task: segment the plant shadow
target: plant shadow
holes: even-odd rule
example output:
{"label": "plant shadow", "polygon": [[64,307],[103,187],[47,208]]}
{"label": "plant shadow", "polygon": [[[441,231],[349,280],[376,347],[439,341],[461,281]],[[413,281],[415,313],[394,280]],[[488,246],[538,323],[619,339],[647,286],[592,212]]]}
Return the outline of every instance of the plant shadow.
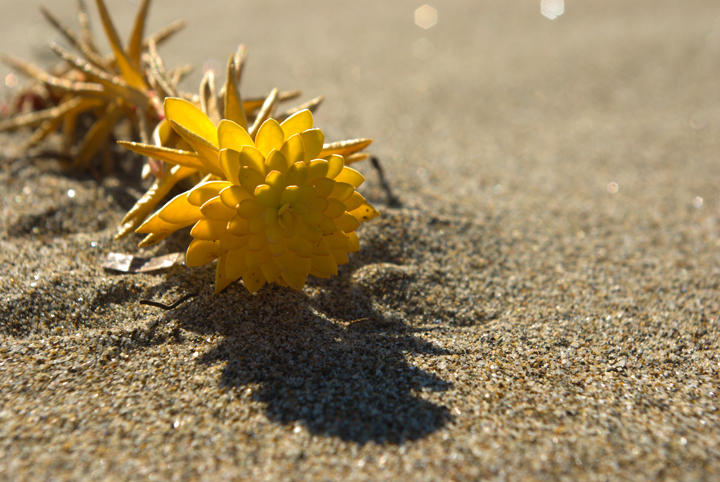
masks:
{"label": "plant shadow", "polygon": [[[422,393],[447,391],[449,383],[410,364],[405,356],[440,356],[452,353],[409,333],[407,326],[397,319],[389,319],[370,308],[372,302],[358,289],[353,290],[352,302],[344,303],[337,301],[346,298],[352,272],[345,269],[331,286],[299,293],[277,287],[267,287],[255,295],[248,295],[240,284],[219,295],[201,294],[190,303],[165,314],[166,322],[175,321],[185,329],[204,335],[212,333],[222,335],[222,341],[198,359],[198,363],[210,365],[221,363],[226,364],[219,381],[222,387],[239,390],[251,389],[253,399],[264,404],[267,417],[280,424],[304,424],[312,434],[337,437],[362,444],[369,442],[397,444],[427,436],[447,424],[452,419],[445,406],[423,399]],[[350,322],[359,313],[365,317]]]}

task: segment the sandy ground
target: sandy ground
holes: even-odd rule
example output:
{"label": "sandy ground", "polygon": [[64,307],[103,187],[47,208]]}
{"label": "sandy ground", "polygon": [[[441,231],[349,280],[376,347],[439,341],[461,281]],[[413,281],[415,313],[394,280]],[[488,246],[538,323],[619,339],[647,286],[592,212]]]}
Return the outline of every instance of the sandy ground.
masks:
{"label": "sandy ground", "polygon": [[[251,48],[243,92],[260,96],[276,86],[328,98],[315,119],[329,139],[375,137],[371,151],[380,157],[403,206],[390,207],[369,164],[362,191],[384,214],[361,229],[361,249],[332,281],[313,280],[300,294],[274,286],[251,296],[239,284],[213,296],[213,267],[172,269],[155,274],[117,275],[99,267],[107,252],[162,254],[182,250],[185,235],[146,252],[135,249],[136,238],[113,241],[116,225],[142,188],[135,172],[121,171],[99,183],[91,176],[66,173],[54,159],[29,160],[18,146],[25,133],[3,136],[0,163],[0,477],[7,480],[370,480],[712,480],[720,477],[719,373],[720,369],[720,196],[720,5],[710,0],[567,2],[565,13],[553,21],[541,16],[539,1],[437,1],[438,24],[426,30],[413,23],[417,2],[245,2],[156,1],[150,29],[184,16],[190,26],[162,50],[168,64],[222,62],[242,40]],[[36,39],[44,35],[35,1],[4,3],[0,27],[0,50],[46,62]],[[135,5],[121,0],[108,2],[122,32],[128,32]],[[142,298],[171,302],[195,290],[201,294],[170,312],[138,304]],[[71,0],[51,5],[66,22],[73,23]],[[198,70],[185,87],[197,84]]]}

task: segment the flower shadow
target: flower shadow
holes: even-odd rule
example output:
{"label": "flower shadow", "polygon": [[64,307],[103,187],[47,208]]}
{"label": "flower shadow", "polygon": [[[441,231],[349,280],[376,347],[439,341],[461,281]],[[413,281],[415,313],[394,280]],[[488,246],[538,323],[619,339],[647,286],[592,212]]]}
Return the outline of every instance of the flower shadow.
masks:
{"label": "flower shadow", "polygon": [[[198,358],[198,364],[226,364],[219,382],[222,387],[238,390],[251,389],[251,398],[264,404],[267,417],[280,424],[304,424],[312,434],[330,436],[363,444],[368,442],[397,444],[421,438],[437,430],[450,421],[451,417],[445,406],[423,399],[427,392],[448,390],[449,383],[408,363],[405,356],[437,356],[451,353],[410,334],[404,325],[394,320],[385,320],[375,312],[365,319],[370,323],[346,323],[337,306],[333,307],[333,319],[325,313],[322,299],[316,300],[306,294],[277,288],[266,288],[258,295],[250,296],[240,288],[218,295],[225,300],[203,296],[167,315],[186,329],[202,334],[215,333],[224,336],[220,343]],[[202,319],[197,314],[205,312],[203,305],[207,303],[224,305],[222,318]]]}

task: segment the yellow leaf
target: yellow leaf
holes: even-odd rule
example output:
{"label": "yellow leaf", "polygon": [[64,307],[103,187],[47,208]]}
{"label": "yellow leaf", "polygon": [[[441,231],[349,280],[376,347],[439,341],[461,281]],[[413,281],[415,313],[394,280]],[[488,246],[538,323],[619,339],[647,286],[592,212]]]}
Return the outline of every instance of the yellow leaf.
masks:
{"label": "yellow leaf", "polygon": [[209,117],[193,104],[185,99],[169,97],[165,99],[163,105],[166,118],[182,126],[216,147],[218,147],[218,134],[215,125],[210,121]]}
{"label": "yellow leaf", "polygon": [[204,240],[194,239],[191,242],[187,250],[186,257],[186,265],[191,267],[202,266],[216,259],[220,256],[220,250],[217,242]]}
{"label": "yellow leaf", "polygon": [[273,149],[280,150],[285,139],[283,130],[275,119],[269,118],[261,125],[255,138],[255,144],[258,150],[266,157]]}
{"label": "yellow leaf", "polygon": [[255,147],[255,144],[247,132],[242,126],[231,120],[224,119],[219,122],[217,131],[219,146],[220,149],[232,149],[239,152],[247,145]]}
{"label": "yellow leaf", "polygon": [[282,122],[280,125],[284,133],[286,139],[296,134],[298,134],[313,127],[313,117],[311,112],[307,109],[298,112],[292,115]]}

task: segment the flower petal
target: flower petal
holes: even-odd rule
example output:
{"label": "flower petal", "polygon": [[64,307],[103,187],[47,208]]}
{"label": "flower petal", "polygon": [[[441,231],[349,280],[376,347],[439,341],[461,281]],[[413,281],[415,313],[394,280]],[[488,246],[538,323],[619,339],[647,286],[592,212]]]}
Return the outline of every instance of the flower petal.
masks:
{"label": "flower petal", "polygon": [[225,262],[225,268],[228,278],[235,279],[241,278],[248,269],[246,261],[247,248],[241,248],[241,249],[229,251]]}
{"label": "flower petal", "polygon": [[250,146],[245,146],[240,152],[240,156],[239,160],[241,165],[245,167],[249,167],[255,170],[262,175],[265,175],[265,157],[256,147]]}
{"label": "flower petal", "polygon": [[195,224],[190,233],[193,238],[197,239],[214,241],[220,239],[227,227],[227,221],[218,221],[207,219],[202,219]]}
{"label": "flower petal", "polygon": [[313,127],[313,118],[312,114],[309,110],[305,109],[294,114],[289,117],[280,124],[284,133],[286,139],[289,138],[295,134],[298,134]]}
{"label": "flower petal", "polygon": [[218,261],[216,271],[215,289],[215,293],[218,294],[235,280],[228,277],[225,269],[226,265],[226,261],[227,253],[221,255]]}
{"label": "flower petal", "polygon": [[263,184],[265,180],[265,176],[253,168],[249,167],[243,167],[240,169],[239,176],[240,184],[250,193],[254,192],[258,185]]}
{"label": "flower petal", "polygon": [[255,139],[255,144],[258,150],[266,157],[273,149],[280,150],[285,139],[283,130],[275,119],[269,118],[261,125]]}
{"label": "flower petal", "polygon": [[262,272],[264,277],[268,283],[272,283],[278,279],[282,273],[275,263],[273,259],[268,259],[260,268]]}
{"label": "flower petal", "polygon": [[191,242],[187,250],[186,257],[186,265],[191,267],[202,266],[218,258],[220,254],[219,242],[195,239],[191,241]]}
{"label": "flower petal", "polygon": [[335,225],[340,229],[346,233],[352,232],[356,230],[361,224],[359,220],[355,216],[347,212],[338,218],[334,219]]}
{"label": "flower petal", "polygon": [[280,207],[281,195],[273,188],[266,184],[260,184],[256,189],[254,195],[256,200],[266,208],[271,209],[276,209]]}
{"label": "flower petal", "polygon": [[246,236],[250,234],[248,223],[248,220],[238,215],[233,218],[228,222],[227,229],[233,234],[237,236]]}
{"label": "flower petal", "polygon": [[363,203],[361,206],[349,212],[359,221],[362,222],[368,221],[375,218],[381,214],[373,207],[367,203]]}
{"label": "flower petal", "polygon": [[323,147],[324,135],[320,129],[310,129],[304,131],[300,134],[302,138],[305,150],[305,157],[304,161],[307,163],[314,159],[318,158]]}
{"label": "flower petal", "polygon": [[328,205],[322,213],[326,216],[332,219],[337,218],[341,216],[345,213],[346,209],[345,204],[340,201],[336,199],[330,198],[328,201]]}
{"label": "flower petal", "polygon": [[307,177],[307,166],[302,162],[297,162],[291,165],[286,174],[287,185],[290,186],[294,185],[299,186],[305,184]]}
{"label": "flower petal", "polygon": [[301,136],[298,134],[294,134],[285,141],[280,150],[288,161],[289,166],[298,162],[303,162],[305,157],[305,148]]}
{"label": "flower petal", "polygon": [[361,173],[360,173],[354,169],[347,167],[343,167],[342,171],[335,178],[336,182],[342,182],[350,184],[356,188],[358,188],[365,180]]}
{"label": "flower petal", "polygon": [[163,105],[166,118],[182,126],[189,131],[204,139],[216,147],[218,146],[218,135],[215,126],[206,114],[192,103],[183,99],[170,97],[165,99]]}
{"label": "flower petal", "polygon": [[184,226],[188,225],[202,218],[202,214],[199,208],[189,203],[185,193],[184,193],[177,196],[167,203],[158,213],[160,219],[169,223]]}
{"label": "flower petal", "polygon": [[255,146],[255,144],[250,136],[244,128],[231,120],[224,119],[219,122],[217,131],[219,148],[222,149],[231,149],[240,152],[245,145]]}
{"label": "flower petal", "polygon": [[360,248],[359,243],[359,239],[356,233],[354,232],[349,232],[351,233],[346,233],[346,235],[348,239],[348,252],[355,252],[359,251]]}
{"label": "flower petal", "polygon": [[260,215],[264,212],[265,208],[255,199],[249,199],[241,202],[237,209],[238,214],[244,218],[248,220]]}
{"label": "flower petal", "polygon": [[327,196],[330,198],[334,198],[339,200],[344,201],[351,197],[355,189],[352,185],[347,183],[341,182],[335,182],[332,192]]}
{"label": "flower petal", "polygon": [[234,150],[222,149],[219,153],[219,164],[227,179],[234,184],[238,185],[240,184],[239,177],[239,170],[241,166],[240,161],[240,153]]}
{"label": "flower petal", "polygon": [[205,217],[214,220],[227,222],[234,217],[237,213],[236,209],[229,208],[224,204],[219,196],[208,201],[201,206],[200,210]]}
{"label": "flower petal", "polygon": [[252,294],[258,291],[265,283],[265,279],[260,268],[256,267],[245,272],[242,277],[243,283],[248,291]]}
{"label": "flower petal", "polygon": [[311,184],[318,179],[325,178],[327,174],[329,167],[328,161],[320,159],[316,159],[311,161],[308,165],[308,175],[305,183]]}
{"label": "flower petal", "polygon": [[252,199],[252,195],[245,190],[242,186],[236,185],[232,185],[220,191],[220,197],[223,203],[228,207],[236,210],[241,202],[247,199]]}
{"label": "flower petal", "polygon": [[210,181],[200,184],[199,184],[186,193],[187,199],[191,205],[199,207],[212,198],[217,197],[222,190],[233,185],[229,182],[225,181]]}
{"label": "flower petal", "polygon": [[335,179],[337,175],[341,173],[343,169],[344,165],[344,157],[337,155],[331,155],[327,157],[329,164],[329,169],[327,175],[328,178]]}
{"label": "flower petal", "polygon": [[198,135],[181,125],[170,119],[170,123],[175,131],[201,156],[207,161],[208,172],[221,176],[223,176],[223,172],[219,165],[218,158],[218,147],[204,138]]}
{"label": "flower petal", "polygon": [[290,165],[287,159],[283,153],[277,150],[272,150],[266,159],[265,164],[265,172],[270,172],[274,170],[283,173],[287,172]]}

